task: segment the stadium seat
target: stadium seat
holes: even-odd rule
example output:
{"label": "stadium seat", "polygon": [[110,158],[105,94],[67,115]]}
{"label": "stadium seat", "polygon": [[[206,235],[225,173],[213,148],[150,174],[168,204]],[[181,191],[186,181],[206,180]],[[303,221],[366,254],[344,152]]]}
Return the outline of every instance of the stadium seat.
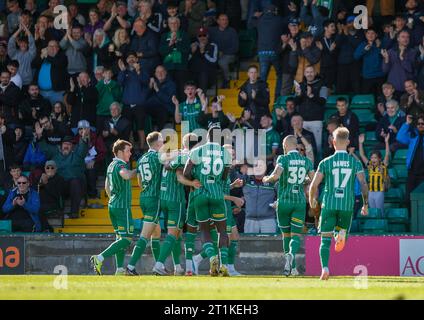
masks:
{"label": "stadium seat", "polygon": [[388,231],[391,233],[403,233],[407,232],[408,228],[409,227],[405,224],[397,223],[390,223],[389,221],[388,227]]}
{"label": "stadium seat", "polygon": [[360,124],[360,128],[364,128],[368,125],[374,122],[376,122],[374,116],[374,114],[368,110],[360,109],[355,109],[357,110],[353,110],[353,111],[358,117]]}
{"label": "stadium seat", "polygon": [[362,226],[362,232],[365,233],[378,234],[382,234],[388,232],[388,221],[385,219],[367,219],[369,220],[365,220]]}
{"label": "stadium seat", "polygon": [[332,109],[332,110],[336,109],[337,99],[342,97],[349,101],[349,96],[347,95],[329,95],[326,102],[326,109]]}
{"label": "stadium seat", "polygon": [[12,221],[10,220],[0,220],[0,233],[11,233],[12,231]]}
{"label": "stadium seat", "polygon": [[400,149],[398,150],[397,150],[393,157],[392,163],[393,165],[397,165],[397,164],[406,166],[406,162],[408,151],[408,149]]}
{"label": "stadium seat", "polygon": [[351,225],[349,234],[350,233],[356,233],[360,232],[360,223],[357,219],[353,219]]}
{"label": "stadium seat", "polygon": [[275,101],[274,105],[274,109],[277,108],[284,107],[285,109],[286,104],[286,100],[291,97],[295,97],[291,95],[287,95],[289,96],[283,96],[277,97],[279,98]]}
{"label": "stadium seat", "polygon": [[397,164],[399,165],[395,165],[392,167],[396,170],[397,176],[397,182],[400,183],[405,183],[407,180],[408,174],[408,170],[406,164]]}
{"label": "stadium seat", "polygon": [[351,109],[362,109],[371,110],[375,108],[375,100],[374,95],[370,94],[372,95],[356,95],[353,97],[350,105]]}
{"label": "stadium seat", "polygon": [[389,188],[387,192],[385,194],[385,202],[391,202],[402,203],[404,199],[404,194],[402,189],[398,188]]}
{"label": "stadium seat", "polygon": [[388,171],[389,176],[391,181],[391,183],[393,186],[397,185],[398,181],[396,180],[398,179],[397,172],[395,168],[389,168]]}
{"label": "stadium seat", "polygon": [[330,117],[336,112],[334,109],[327,109],[329,110],[325,110],[324,117],[324,122],[327,122]]}
{"label": "stadium seat", "polygon": [[406,208],[392,208],[388,210],[387,209],[386,216],[390,223],[403,223],[405,224],[409,222],[409,218],[408,209]]}
{"label": "stadium seat", "polygon": [[366,216],[358,215],[358,219],[365,219],[363,220],[370,219],[380,219],[382,218],[382,214],[381,209],[377,208],[369,208],[368,211],[368,215]]}

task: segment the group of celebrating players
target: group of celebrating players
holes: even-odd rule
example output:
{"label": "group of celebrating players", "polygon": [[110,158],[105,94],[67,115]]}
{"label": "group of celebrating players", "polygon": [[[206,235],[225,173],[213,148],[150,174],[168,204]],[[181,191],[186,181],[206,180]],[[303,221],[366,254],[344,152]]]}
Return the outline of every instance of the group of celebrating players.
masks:
{"label": "group of celebrating players", "polygon": [[[244,186],[241,178],[231,182],[229,172],[234,162],[234,153],[231,145],[221,145],[220,129],[212,126],[208,131],[206,143],[193,148],[191,142],[199,140],[195,134],[189,133],[183,137],[181,150],[163,152],[164,140],[159,132],[151,132],[146,139],[150,149],[138,160],[136,169],[131,170],[129,166],[132,145],[128,141],[118,140],[113,147],[114,158],[107,170],[105,188],[110,201],[108,205],[111,222],[116,234],[116,241],[101,253],[91,257],[92,267],[98,275],[102,274],[101,268],[105,258],[115,256],[117,269],[116,275],[138,276],[135,267],[150,241],[156,262],[152,273],[159,275],[170,275],[163,265],[172,252],[174,260],[174,274],[191,276],[198,273],[199,264],[205,257],[210,259],[210,276],[236,276],[241,274],[235,270],[234,261],[237,252],[238,234],[232,212],[232,206],[243,207],[243,199],[230,196],[230,189]],[[285,261],[283,276],[298,275],[295,258],[300,246],[300,237],[303,231],[307,202],[304,186],[309,183],[309,204],[312,210],[321,210],[319,226],[321,237],[320,255],[322,270],[320,279],[327,280],[330,274],[329,261],[331,241],[335,237],[335,252],[343,251],[353,215],[355,178],[359,181],[363,198],[362,216],[368,214],[368,188],[361,163],[346,152],[349,142],[349,131],[345,128],[338,128],[333,134],[335,154],[321,161],[315,173],[312,162],[298,152],[296,136],[287,136],[283,141],[284,155],[279,156],[274,171],[262,181],[266,183],[279,182],[277,208],[277,221],[282,234]],[[134,227],[131,211],[131,181],[136,175],[141,188],[140,205],[144,216],[140,239],[136,242],[128,265],[124,269],[124,260],[127,249],[131,244]],[[159,246],[160,232],[159,220],[161,211],[166,215],[168,233],[164,241]],[[186,261],[184,270],[179,263],[179,251],[184,225],[186,231],[184,235]],[[193,256],[198,229],[201,235],[202,253]],[[318,201],[319,186],[324,181],[321,202]],[[190,192],[186,201],[186,187]]]}

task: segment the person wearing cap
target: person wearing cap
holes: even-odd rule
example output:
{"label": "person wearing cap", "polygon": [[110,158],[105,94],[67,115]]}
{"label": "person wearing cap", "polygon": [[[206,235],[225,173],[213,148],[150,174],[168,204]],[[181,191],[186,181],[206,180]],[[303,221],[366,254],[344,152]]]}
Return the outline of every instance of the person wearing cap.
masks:
{"label": "person wearing cap", "polygon": [[41,149],[45,154],[47,159],[55,161],[57,165],[57,173],[65,180],[64,189],[64,197],[70,197],[71,205],[70,218],[79,218],[80,204],[81,200],[85,197],[86,193],[85,186],[86,185],[84,172],[86,167],[84,160],[88,151],[88,145],[90,137],[90,129],[86,128],[82,129],[82,137],[78,145],[74,149],[73,144],[73,139],[70,135],[63,139],[60,147],[48,144],[43,136],[44,128],[37,123],[35,124],[35,133]]}
{"label": "person wearing cap", "polygon": [[134,31],[134,35],[132,37],[130,45],[130,51],[136,52],[143,72],[150,76],[155,68],[160,62],[159,47],[159,39],[157,35],[147,27],[145,22],[141,18],[137,18],[134,23],[133,27]]}
{"label": "person wearing cap", "polygon": [[263,81],[267,81],[271,65],[274,67],[276,73],[277,79],[275,90],[275,99],[280,96],[282,84],[282,68],[280,58],[279,56],[282,50],[281,45],[281,36],[283,32],[285,24],[285,19],[278,15],[278,11],[276,6],[270,3],[265,9],[264,14],[258,18],[256,23],[258,35],[258,53],[260,68],[260,77]]}
{"label": "person wearing cap", "polygon": [[86,120],[80,120],[78,123],[78,133],[74,139],[74,143],[78,144],[84,134],[84,130],[90,130],[90,131],[90,137],[88,143],[88,151],[84,159],[85,163],[85,172],[87,184],[87,193],[88,197],[94,199],[98,197],[98,194],[96,186],[97,176],[97,171],[103,167],[105,157],[107,151],[103,139],[101,135],[97,135],[96,132],[92,131],[90,129],[90,123]]}
{"label": "person wearing cap", "polygon": [[218,63],[220,67],[223,72],[224,80],[222,85],[222,89],[229,88],[230,73],[229,66],[236,61],[236,56],[239,50],[239,43],[237,31],[233,28],[229,26],[229,19],[227,15],[223,13],[219,14],[217,21],[218,26],[209,28],[210,37],[212,42],[216,43],[219,49],[219,56]]}
{"label": "person wearing cap", "polygon": [[38,191],[40,199],[40,214],[42,229],[43,230],[53,231],[48,222],[47,218],[50,216],[60,214],[58,215],[63,215],[63,190],[65,182],[61,176],[57,174],[57,165],[54,160],[50,160],[45,162],[44,171],[41,176],[37,183]]}
{"label": "person wearing cap", "polygon": [[309,32],[304,32],[300,35],[300,39],[298,44],[292,43],[292,50],[290,53],[289,61],[289,65],[292,70],[296,70],[295,73],[294,80],[298,83],[303,82],[304,73],[307,66],[313,66],[315,73],[319,73],[320,71],[321,50],[317,47],[313,40],[313,35]]}
{"label": "person wearing cap", "polygon": [[288,33],[281,35],[282,47],[282,51],[281,55],[282,67],[283,72],[282,75],[282,81],[281,96],[286,96],[292,93],[293,86],[293,82],[296,71],[296,69],[292,68],[289,63],[290,58],[290,54],[293,50],[297,50],[297,46],[299,45],[300,33],[300,23],[299,19],[295,18],[290,18],[288,24]]}
{"label": "person wearing cap", "polygon": [[196,39],[197,32],[202,25],[204,15],[207,9],[205,1],[197,0],[188,0],[186,1],[181,1],[179,7],[179,12],[185,15],[188,20],[188,34],[191,39]]}
{"label": "person wearing cap", "polygon": [[202,89],[206,93],[210,86],[216,82],[217,69],[218,55],[218,46],[214,43],[209,41],[209,34],[206,28],[203,27],[198,30],[197,35],[197,41],[191,44],[191,57],[189,61],[189,69],[191,72],[191,76],[197,83],[198,87]]}
{"label": "person wearing cap", "polygon": [[338,32],[336,39],[336,44],[339,49],[339,53],[337,61],[338,65],[337,70],[336,91],[342,93],[347,92],[351,92],[355,94],[360,94],[360,78],[361,62],[354,59],[354,53],[356,49],[363,40],[363,33],[355,28],[354,25],[355,16],[348,16],[345,22],[341,22],[337,24]]}
{"label": "person wearing cap", "polygon": [[177,18],[180,20],[180,30],[184,31],[186,34],[188,31],[188,21],[187,17],[183,14],[180,13],[178,9],[179,5],[178,0],[170,0],[172,1],[167,1],[166,8],[166,12],[163,23],[163,27],[164,33],[169,32],[168,19],[172,17]]}

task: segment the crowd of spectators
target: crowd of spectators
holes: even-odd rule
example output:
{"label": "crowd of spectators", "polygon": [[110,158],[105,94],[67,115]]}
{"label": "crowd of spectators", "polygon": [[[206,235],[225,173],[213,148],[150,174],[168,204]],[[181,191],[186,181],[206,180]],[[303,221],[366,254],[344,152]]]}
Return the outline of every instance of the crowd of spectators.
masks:
{"label": "crowd of spectators", "polygon": [[[146,150],[145,138],[147,130],[160,129],[188,121],[190,131],[217,123],[223,128],[266,129],[267,170],[272,170],[277,156],[282,153],[281,140],[289,134],[298,138],[298,149],[316,164],[324,157],[332,154],[331,133],[339,126],[346,126],[351,134],[350,154],[359,154],[360,119],[350,108],[348,99],[337,99],[337,111],[324,123],[325,109],[328,97],[337,94],[374,94],[376,103],[374,107],[375,123],[372,127],[381,149],[388,145],[392,155],[400,149],[409,147],[406,165],[408,169],[407,196],[424,178],[424,33],[424,5],[417,0],[372,0],[360,1],[338,0],[136,0],[120,1],[0,0],[0,7],[0,213],[0,217],[12,220],[15,231],[43,231],[49,229],[45,214],[63,208],[64,199],[70,199],[70,219],[79,217],[81,200],[99,197],[96,180],[112,157],[110,147],[118,139],[133,140],[136,157]],[[262,183],[260,176],[247,176],[245,167],[237,167],[234,174],[244,177],[245,186],[236,192],[245,193],[245,210],[234,209],[238,217],[245,217],[248,232],[267,232],[275,227],[269,220],[275,213],[271,205],[276,195],[274,188]],[[252,65],[247,70],[248,79],[237,88],[241,117],[225,112],[226,98],[209,93],[217,83],[225,90],[231,87],[231,67],[240,60],[239,34],[245,30],[255,30],[259,67]],[[368,28],[356,29],[353,7],[363,3],[368,9]],[[271,98],[268,79],[271,67],[276,71],[275,94]],[[270,103],[288,95],[284,108],[278,107],[270,114]],[[66,5],[68,14],[61,17],[55,7],[62,4]],[[67,27],[61,29],[55,26],[58,19]],[[239,218],[239,230],[243,231],[243,218]]]}

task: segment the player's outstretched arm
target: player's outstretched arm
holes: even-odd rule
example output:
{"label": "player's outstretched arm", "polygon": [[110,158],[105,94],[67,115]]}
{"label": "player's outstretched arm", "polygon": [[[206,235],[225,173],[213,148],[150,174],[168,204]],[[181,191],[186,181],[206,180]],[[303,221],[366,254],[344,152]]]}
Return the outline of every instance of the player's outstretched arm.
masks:
{"label": "player's outstretched arm", "polygon": [[363,206],[361,211],[361,215],[365,216],[368,215],[368,194],[369,190],[366,180],[364,172],[360,172],[356,174],[359,181],[361,189],[361,191],[363,199]]}
{"label": "player's outstretched arm", "polygon": [[318,203],[317,198],[318,188],[322,181],[324,177],[324,176],[321,172],[317,172],[314,176],[311,183],[309,191],[309,203],[311,208],[314,209],[315,209]]}
{"label": "player's outstretched arm", "polygon": [[136,173],[136,169],[132,170],[122,169],[119,171],[120,176],[125,180],[130,180],[134,177]]}
{"label": "player's outstretched arm", "polygon": [[283,171],[283,169],[279,166],[277,165],[274,170],[270,176],[267,176],[263,177],[262,182],[265,183],[274,183],[279,180],[280,177]]}

